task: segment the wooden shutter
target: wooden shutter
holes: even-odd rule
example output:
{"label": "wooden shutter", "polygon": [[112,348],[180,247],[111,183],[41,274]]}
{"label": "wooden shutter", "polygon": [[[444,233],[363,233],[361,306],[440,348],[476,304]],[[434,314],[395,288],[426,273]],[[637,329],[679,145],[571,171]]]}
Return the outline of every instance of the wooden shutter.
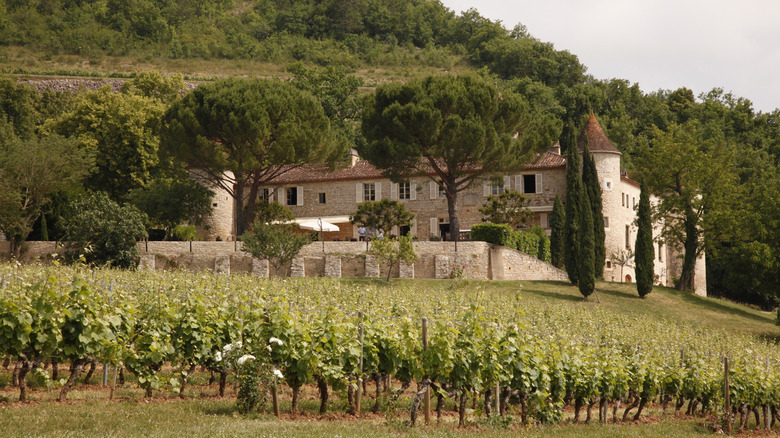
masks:
{"label": "wooden shutter", "polygon": [[382,183],[380,182],[376,182],[375,185],[375,200],[378,201],[382,199],[382,189],[381,191]]}
{"label": "wooden shutter", "polygon": [[363,188],[363,184],[361,183],[356,183],[356,203],[359,203],[363,202],[363,192],[362,194]]}
{"label": "wooden shutter", "polygon": [[302,206],[304,205],[303,194],[303,188],[302,186],[298,186],[296,189],[297,193],[297,206]]}
{"label": "wooden shutter", "polygon": [[416,182],[412,181],[410,184],[410,200],[416,200],[416,192],[417,186]]}
{"label": "wooden shutter", "polygon": [[416,236],[417,236],[417,220],[415,217],[412,221],[410,229],[410,232],[413,237]]}
{"label": "wooden shutter", "polygon": [[399,184],[397,183],[392,183],[391,181],[390,186],[390,199],[396,201],[394,200],[398,200]]}
{"label": "wooden shutter", "polygon": [[491,193],[491,185],[489,184],[484,184],[483,187],[483,193],[486,197],[490,195]]}
{"label": "wooden shutter", "polygon": [[433,236],[439,236],[440,234],[438,224],[438,218],[434,217],[433,217],[431,218],[430,219],[430,235]]}
{"label": "wooden shutter", "polygon": [[503,185],[504,191],[508,191],[510,190],[511,178],[510,176],[505,176],[504,179],[504,183]]}
{"label": "wooden shutter", "polygon": [[540,173],[535,175],[536,183],[536,193],[543,193],[543,185],[542,187],[543,181],[543,175]]}
{"label": "wooden shutter", "polygon": [[521,193],[523,193],[523,175],[515,175],[515,190]]}
{"label": "wooden shutter", "polygon": [[543,228],[549,228],[548,223],[548,214],[546,213],[540,213],[540,226]]}
{"label": "wooden shutter", "polygon": [[438,185],[435,181],[430,181],[430,199],[437,199],[438,197]]}

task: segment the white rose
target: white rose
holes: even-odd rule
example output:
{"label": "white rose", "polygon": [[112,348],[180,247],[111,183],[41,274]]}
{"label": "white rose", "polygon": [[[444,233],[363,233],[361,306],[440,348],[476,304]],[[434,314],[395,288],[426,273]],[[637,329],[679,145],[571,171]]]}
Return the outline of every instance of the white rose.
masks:
{"label": "white rose", "polygon": [[276,377],[280,379],[283,379],[284,377],[280,370],[276,369],[275,368],[273,372]]}
{"label": "white rose", "polygon": [[275,337],[271,337],[269,340],[269,344],[274,344],[283,345],[283,341]]}
{"label": "white rose", "polygon": [[247,355],[249,354],[242,356],[237,360],[238,365],[242,365],[248,360],[253,360],[256,358],[252,355]]}
{"label": "white rose", "polygon": [[221,362],[223,358],[222,355],[223,354],[219,351],[217,351],[215,356],[215,360],[218,362]]}

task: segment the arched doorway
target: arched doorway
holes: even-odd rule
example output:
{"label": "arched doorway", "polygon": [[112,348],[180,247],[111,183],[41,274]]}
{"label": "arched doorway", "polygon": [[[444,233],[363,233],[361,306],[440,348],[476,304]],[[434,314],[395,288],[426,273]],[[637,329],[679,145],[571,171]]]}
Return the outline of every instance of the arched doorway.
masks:
{"label": "arched doorway", "polygon": [[630,274],[627,274],[625,277],[625,281],[626,283],[630,283],[632,282],[632,278],[631,278]]}

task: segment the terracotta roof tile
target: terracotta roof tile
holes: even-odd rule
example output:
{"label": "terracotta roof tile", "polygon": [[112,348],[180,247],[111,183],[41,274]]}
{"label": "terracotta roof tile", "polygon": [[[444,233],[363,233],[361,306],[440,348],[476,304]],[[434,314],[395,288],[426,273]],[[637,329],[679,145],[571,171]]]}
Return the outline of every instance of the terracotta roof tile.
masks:
{"label": "terracotta roof tile", "polygon": [[578,147],[581,152],[584,146],[585,136],[586,134],[588,138],[588,147],[591,152],[622,154],[608,138],[593,114],[591,114],[588,121],[580,134],[578,141]]}
{"label": "terracotta roof tile", "polygon": [[[277,185],[336,181],[380,179],[384,178],[381,171],[367,161],[361,160],[351,167],[338,168],[331,171],[326,164],[310,164],[298,166],[292,166],[281,175],[269,182],[270,185]],[[539,154],[534,162],[524,167],[526,169],[549,169],[565,167],[565,157],[547,150],[544,154]]]}

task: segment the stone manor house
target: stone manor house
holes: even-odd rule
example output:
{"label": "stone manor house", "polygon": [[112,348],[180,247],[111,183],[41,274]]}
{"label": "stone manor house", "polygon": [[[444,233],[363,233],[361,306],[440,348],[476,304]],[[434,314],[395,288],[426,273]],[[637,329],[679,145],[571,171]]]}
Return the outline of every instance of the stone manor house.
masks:
{"label": "stone manor house", "polygon": [[[388,198],[402,203],[416,216],[411,226],[400,229],[385,230],[387,234],[394,235],[410,233],[419,240],[435,240],[448,237],[454,231],[449,228],[446,197],[430,176],[416,176],[403,183],[392,182],[370,163],[361,159],[353,149],[348,166],[332,170],[321,164],[297,166],[277,177],[261,190],[261,197],[284,204],[294,213],[297,222],[320,219],[338,225],[340,231],[325,233],[325,240],[349,240],[358,238],[358,228],[349,223],[349,216],[355,213],[358,203]],[[633,282],[635,275],[632,260],[625,259],[628,251],[633,251],[636,237],[636,220],[640,191],[639,184],[627,177],[620,165],[621,153],[607,137],[595,117],[591,115],[578,140],[581,153],[586,134],[597,169],[603,193],[603,210],[606,240],[606,255],[604,277],[606,281]],[[534,213],[531,225],[538,225],[550,232],[549,219],[556,196],[566,200],[565,160],[557,143],[518,172],[510,175],[501,175],[503,183],[496,184],[496,179],[486,179],[459,194],[458,204],[462,233],[467,233],[473,225],[483,222],[479,209],[490,195],[513,189],[525,195],[528,209]],[[201,235],[208,240],[235,240],[234,213],[236,206],[230,196],[218,190],[213,202],[214,214],[206,220]],[[656,284],[671,286],[681,271],[681,260],[676,251],[661,243],[656,243],[655,262]],[[706,295],[704,256],[696,265],[696,294]],[[656,224],[655,237],[660,229]]]}

